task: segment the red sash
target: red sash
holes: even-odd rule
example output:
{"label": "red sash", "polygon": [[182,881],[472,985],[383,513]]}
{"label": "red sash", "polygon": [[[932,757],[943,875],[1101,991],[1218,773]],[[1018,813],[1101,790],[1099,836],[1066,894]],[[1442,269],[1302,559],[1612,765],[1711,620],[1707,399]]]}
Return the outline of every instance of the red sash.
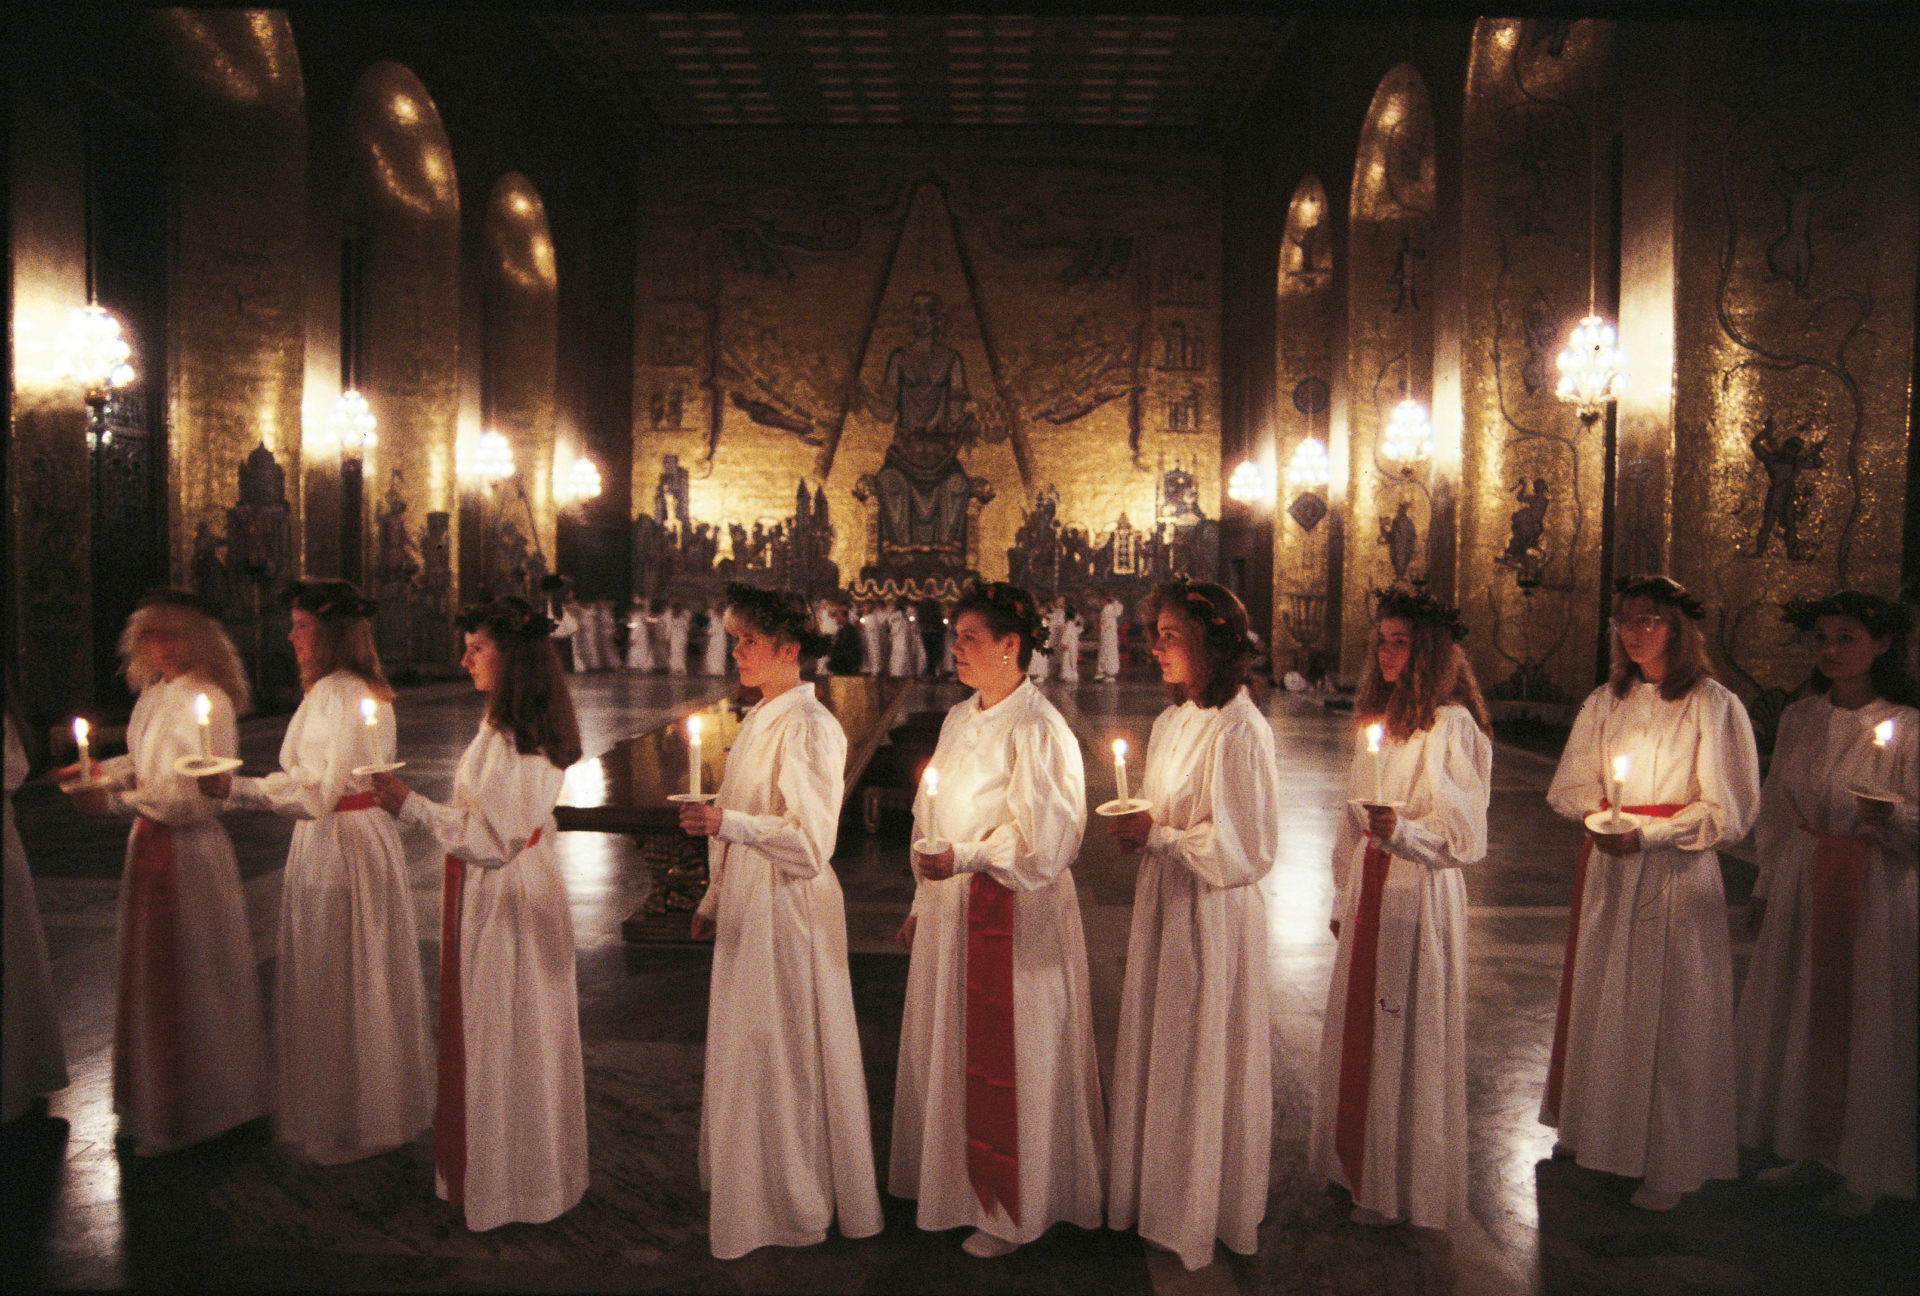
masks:
{"label": "red sash", "polygon": [[1012,958],[1015,893],[983,873],[971,879],[968,906],[966,1000],[966,1116],[968,1176],[984,1210],[990,1211],[997,1200],[1015,1224],[1021,1222]]}
{"label": "red sash", "polygon": [[1370,834],[1363,858],[1360,895],[1354,917],[1341,1046],[1339,1082],[1334,1144],[1337,1156],[1347,1171],[1350,1191],[1356,1198],[1360,1195],[1371,1075],[1381,897],[1392,857],[1386,850],[1374,845]]}
{"label": "red sash", "polygon": [[134,1116],[133,1023],[138,1012],[143,1032],[144,1070],[152,1076],[161,1139],[170,1140],[178,1132],[181,1097],[176,869],[173,835],[169,827],[143,816],[136,819],[132,835],[132,854],[118,972],[116,1025],[113,1056],[113,1091],[116,1111]]}
{"label": "red sash", "polygon": [[334,808],[335,812],[350,812],[376,808],[378,801],[372,789],[344,796],[339,799]]}
{"label": "red sash", "polygon": [[[464,1207],[464,1178],[467,1158],[464,1027],[460,965],[460,934],[465,862],[454,854],[446,854],[444,862],[442,940],[436,1110],[434,1128],[434,1155],[436,1168],[447,1190],[447,1201],[458,1210]],[[533,833],[524,849],[531,849],[543,836],[544,825]]]}
{"label": "red sash", "polygon": [[[1590,832],[1584,839],[1580,851],[1574,880],[1569,918],[1569,928],[1565,950],[1544,1107],[1557,1126],[1560,1117],[1559,1105],[1562,1091],[1568,1026],[1584,892],[1589,860],[1595,840]],[[1685,807],[1680,803],[1622,806],[1622,812],[1657,818],[1671,818]],[[1608,801],[1603,797],[1601,809],[1608,808]]]}
{"label": "red sash", "polygon": [[1850,1056],[1850,1031],[1853,994],[1855,933],[1868,844],[1861,838],[1817,834],[1803,826],[1800,830],[1816,837],[1809,931],[1810,963],[1807,1110],[1809,1144],[1814,1154],[1828,1160],[1836,1155],[1844,1123]]}

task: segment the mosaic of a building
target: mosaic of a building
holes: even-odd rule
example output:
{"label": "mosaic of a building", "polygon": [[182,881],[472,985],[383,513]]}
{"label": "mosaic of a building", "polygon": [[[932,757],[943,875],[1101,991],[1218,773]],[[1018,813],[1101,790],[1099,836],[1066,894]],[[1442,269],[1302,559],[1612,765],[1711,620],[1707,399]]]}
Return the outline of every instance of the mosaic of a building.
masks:
{"label": "mosaic of a building", "polygon": [[815,588],[836,582],[875,596],[949,597],[973,576],[1021,577],[1044,588],[1143,582],[1179,564],[1211,568],[1218,502],[1218,216],[1210,163],[1171,159],[1159,164],[994,156],[880,145],[859,155],[822,148],[803,180],[766,184],[750,147],[717,177],[710,156],[663,169],[641,212],[634,467],[636,586],[652,588],[717,580],[722,572],[783,572]]}

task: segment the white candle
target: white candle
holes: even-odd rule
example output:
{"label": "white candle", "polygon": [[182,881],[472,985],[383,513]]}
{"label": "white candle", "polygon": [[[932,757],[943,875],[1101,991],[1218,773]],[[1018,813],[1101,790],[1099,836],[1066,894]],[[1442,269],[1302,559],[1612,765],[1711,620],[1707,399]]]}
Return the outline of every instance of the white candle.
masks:
{"label": "white candle", "polygon": [[925,809],[925,819],[929,837],[937,839],[936,813],[939,776],[937,769],[929,763],[924,773],[923,786],[926,798]]}
{"label": "white candle", "polygon": [[1128,746],[1125,740],[1115,740],[1112,748],[1114,752],[1117,789],[1117,798],[1122,804],[1131,800],[1126,761]]}
{"label": "white candle", "polygon": [[199,730],[201,756],[204,761],[212,759],[210,721],[212,707],[209,696],[201,692],[195,696],[194,709]]}
{"label": "white candle", "polygon": [[73,722],[73,734],[78,748],[81,779],[89,782],[93,779],[89,747],[90,724],[84,717],[76,717]]}
{"label": "white candle", "polygon": [[690,795],[697,797],[701,795],[702,763],[701,750],[701,726],[700,717],[696,715],[688,717],[687,730],[689,741],[689,763]]}
{"label": "white candle", "polygon": [[1632,760],[1630,755],[1623,754],[1615,757],[1613,761],[1613,806],[1616,820],[1621,813],[1624,802],[1624,784],[1631,770]]}
{"label": "white candle", "polygon": [[1875,725],[1873,729],[1873,743],[1876,748],[1885,749],[1891,746],[1895,735],[1895,722],[1892,718],[1888,718]]}
{"label": "white candle", "polygon": [[1367,747],[1371,760],[1372,769],[1373,801],[1379,804],[1382,800],[1382,771],[1381,750],[1385,729],[1382,723],[1377,722],[1367,726],[1365,732]]}
{"label": "white candle", "polygon": [[378,720],[378,710],[376,701],[370,696],[363,696],[360,703],[360,709],[366,729],[368,756],[368,764],[381,764],[377,732]]}

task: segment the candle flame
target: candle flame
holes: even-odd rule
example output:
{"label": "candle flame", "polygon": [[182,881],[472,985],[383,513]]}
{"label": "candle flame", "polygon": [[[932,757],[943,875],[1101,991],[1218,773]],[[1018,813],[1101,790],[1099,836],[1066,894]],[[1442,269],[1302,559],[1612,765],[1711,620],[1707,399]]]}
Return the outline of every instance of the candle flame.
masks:
{"label": "candle flame", "polygon": [[930,764],[925,771],[924,784],[927,795],[931,797],[937,795],[938,787],[938,770]]}
{"label": "candle flame", "polygon": [[1895,721],[1890,718],[1882,721],[1874,726],[1873,739],[1875,746],[1884,748],[1891,745],[1895,731]]}
{"label": "candle flame", "polygon": [[365,696],[360,703],[360,708],[365,724],[371,728],[377,724],[377,704],[371,696]]}
{"label": "candle flame", "polygon": [[701,731],[701,718],[697,715],[689,717],[687,721],[687,734],[692,741],[697,743],[700,739]]}
{"label": "candle flame", "polygon": [[196,695],[194,702],[194,709],[197,722],[203,726],[210,722],[211,708],[210,698],[204,692]]}
{"label": "candle flame", "polygon": [[1128,745],[1126,740],[1114,740],[1112,747],[1114,754],[1116,760],[1124,760],[1128,751]]}
{"label": "candle flame", "polygon": [[90,731],[89,721],[82,717],[75,717],[72,726],[76,744],[82,746],[86,745]]}
{"label": "candle flame", "polygon": [[1624,783],[1631,771],[1632,758],[1628,755],[1619,755],[1614,758],[1613,765],[1614,776],[1616,783]]}
{"label": "candle flame", "polygon": [[1377,754],[1380,750],[1384,734],[1384,724],[1376,722],[1367,726],[1365,731],[1368,749],[1370,754]]}

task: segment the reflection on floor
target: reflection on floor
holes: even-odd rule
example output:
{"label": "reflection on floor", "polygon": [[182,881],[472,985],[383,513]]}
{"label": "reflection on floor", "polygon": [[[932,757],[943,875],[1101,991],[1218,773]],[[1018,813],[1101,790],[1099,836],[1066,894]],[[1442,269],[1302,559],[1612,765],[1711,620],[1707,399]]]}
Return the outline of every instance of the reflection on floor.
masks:
{"label": "reflection on floor", "polygon": [[[1350,1225],[1344,1194],[1315,1183],[1304,1168],[1313,1069],[1331,960],[1329,857],[1346,741],[1343,719],[1308,701],[1280,697],[1270,702],[1286,776],[1284,855],[1265,885],[1271,916],[1276,1109],[1273,1185],[1258,1257],[1228,1256],[1192,1275],[1130,1234],[1062,1227],[1005,1260],[970,1260],[950,1236],[918,1232],[909,1203],[889,1198],[881,1236],[719,1262],[709,1258],[695,1162],[708,963],[701,950],[625,946],[618,927],[648,885],[628,841],[574,833],[560,838],[575,910],[593,1176],[586,1200],[558,1223],[471,1235],[434,1195],[428,1141],[355,1165],[321,1169],[290,1159],[261,1125],[149,1162],[116,1152],[109,1091],[114,907],[124,826],[80,822],[49,788],[28,787],[16,800],[55,960],[73,1081],[50,1105],[68,1129],[30,1120],[8,1132],[6,1285],[228,1289],[850,1292],[1479,1293],[1857,1293],[1909,1291],[1920,1251],[1912,1203],[1885,1204],[1865,1221],[1834,1221],[1813,1209],[1818,1190],[1764,1191],[1746,1180],[1711,1185],[1666,1216],[1629,1208],[1632,1183],[1547,1159],[1553,1136],[1534,1120],[1549,1042],[1576,832],[1543,806],[1551,762],[1505,747],[1496,755],[1491,858],[1469,874],[1472,928],[1469,1076],[1472,1218],[1448,1234]],[[890,943],[912,894],[895,823],[869,838],[849,814],[836,861],[848,897],[853,973],[880,1163],[884,1168],[906,960]],[[1102,1067],[1111,1068],[1133,873],[1095,824],[1077,866]],[[481,710],[471,690],[443,684],[406,692],[398,709],[408,776],[428,795],[444,795]],[[578,679],[588,751],[660,724],[680,702],[718,695],[718,682],[609,673]],[[1114,795],[1106,741],[1124,732],[1139,751],[1162,696],[1152,684],[1046,686],[1085,743],[1090,798]],[[261,815],[229,816],[247,883],[264,991],[271,985],[280,870],[290,827]],[[424,963],[432,992],[439,930],[437,856],[410,837]],[[271,768],[285,719],[243,725],[249,768]],[[1744,900],[1753,869],[1737,858],[1727,863],[1730,900]],[[907,708],[939,711],[962,693],[930,685]],[[1736,931],[1739,968],[1751,945]]]}

